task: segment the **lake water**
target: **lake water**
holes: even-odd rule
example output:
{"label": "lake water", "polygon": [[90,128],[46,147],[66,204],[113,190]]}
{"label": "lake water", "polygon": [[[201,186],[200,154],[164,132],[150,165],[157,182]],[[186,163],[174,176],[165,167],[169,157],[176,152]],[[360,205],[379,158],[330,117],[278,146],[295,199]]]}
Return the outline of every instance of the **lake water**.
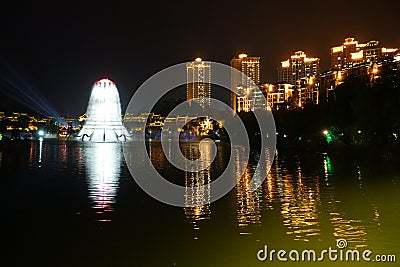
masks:
{"label": "lake water", "polygon": [[[276,260],[262,262],[257,259],[257,252],[266,245],[271,249],[297,250],[312,249],[319,251],[331,247],[336,249],[336,239],[345,238],[349,249],[370,250],[375,254],[396,254],[400,259],[400,167],[396,162],[386,159],[359,160],[355,158],[310,153],[299,155],[278,151],[272,169],[259,190],[252,192],[248,189],[254,165],[242,161],[242,147],[232,147],[232,153],[237,169],[245,171],[237,185],[229,194],[214,203],[196,206],[199,200],[208,203],[212,188],[206,186],[202,189],[185,196],[188,208],[180,208],[169,206],[151,198],[133,180],[126,165],[121,144],[105,143],[86,143],[47,140],[40,142],[16,142],[0,143],[0,171],[2,207],[1,222],[3,241],[6,246],[2,251],[1,266],[280,266],[312,266],[318,263],[280,263]],[[197,173],[185,173],[173,168],[163,155],[160,143],[152,143],[148,150],[154,165],[161,174],[171,181],[187,187],[205,185],[220,175],[226,165],[230,147],[219,143],[216,159],[211,167]],[[182,150],[190,156],[197,157],[195,144],[182,144]],[[341,267],[343,262],[332,262],[325,259],[324,264]],[[132,150],[130,157],[145,157],[144,153]],[[375,263],[380,266],[395,266],[399,263]],[[366,266],[365,261],[345,265]]]}

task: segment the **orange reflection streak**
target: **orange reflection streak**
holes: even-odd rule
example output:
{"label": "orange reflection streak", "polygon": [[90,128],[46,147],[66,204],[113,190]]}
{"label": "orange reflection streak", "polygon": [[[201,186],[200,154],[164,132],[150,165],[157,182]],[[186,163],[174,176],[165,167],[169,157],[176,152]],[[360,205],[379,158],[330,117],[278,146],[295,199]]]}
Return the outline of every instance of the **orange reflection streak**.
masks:
{"label": "orange reflection streak", "polygon": [[239,182],[236,187],[237,191],[236,195],[237,197],[236,201],[237,203],[237,218],[239,227],[247,227],[250,223],[256,225],[261,225],[261,207],[262,191],[259,189],[253,192],[249,190],[251,181],[250,176],[247,168],[246,171],[242,178]]}
{"label": "orange reflection streak", "polygon": [[358,248],[366,246],[366,240],[365,235],[367,234],[365,225],[364,225],[362,220],[354,219],[346,219],[344,214],[341,212],[330,212],[331,217],[330,220],[334,228],[333,233],[334,237],[338,238],[342,238],[346,239],[350,247]]}
{"label": "orange reflection streak", "polygon": [[286,235],[292,235],[294,240],[309,241],[311,237],[320,235],[320,225],[318,219],[318,206],[321,200],[319,180],[314,177],[303,177],[301,167],[300,160],[297,160],[297,166],[294,172],[295,177],[292,176],[289,171],[283,168],[284,161],[279,161],[277,153],[275,160],[277,162],[271,169],[270,173],[267,177],[264,186],[266,204],[267,208],[272,209],[272,202],[281,202],[281,209],[280,213],[283,220],[283,225],[287,227]]}
{"label": "orange reflection streak", "polygon": [[[347,240],[349,248],[359,248],[367,246],[366,241],[367,241],[366,237],[367,233],[365,223],[361,220],[347,215],[345,211],[341,210],[340,204],[342,202],[335,197],[335,188],[333,183],[328,182],[332,175],[330,161],[328,165],[327,157],[324,157],[323,166],[324,164],[324,173],[326,184],[328,191],[328,200],[325,205],[327,210],[330,211],[329,216],[329,220],[332,224],[333,228],[332,234],[335,239],[343,238]],[[358,179],[361,179],[361,173],[358,166],[357,167]]]}
{"label": "orange reflection streak", "polygon": [[[245,152],[243,147],[235,147],[232,151],[235,162],[236,173],[234,174],[237,180],[236,191],[236,214],[238,227],[241,227],[241,234],[251,234],[251,230],[247,228],[251,225],[257,226],[261,226],[262,222],[262,213],[261,215],[263,196],[263,188],[261,187],[254,191],[251,190],[251,184],[252,180],[258,181],[261,180],[262,173],[254,172],[255,166],[251,165],[241,157]],[[269,185],[269,190],[267,190],[266,198],[272,197],[272,184],[271,175],[267,175],[266,180]],[[266,166],[271,165],[271,159],[266,157]],[[269,156],[269,153],[265,154]]]}
{"label": "orange reflection streak", "polygon": [[35,159],[34,150],[35,152],[34,148],[34,144],[35,143],[31,142],[29,148],[29,156],[28,165],[29,167],[33,167],[33,166],[35,162],[35,160],[34,157]]}
{"label": "orange reflection streak", "polygon": [[[211,218],[210,200],[211,190],[210,184],[211,180],[210,166],[205,165],[211,160],[212,153],[212,144],[208,142],[204,142],[200,148],[198,144],[190,144],[188,149],[184,155],[189,159],[197,159],[200,152],[202,160],[199,161],[200,167],[204,170],[189,172],[185,172],[185,186],[186,190],[185,197],[185,203],[186,207],[184,209],[185,215],[191,222],[195,231],[194,239],[198,239],[198,235],[197,231],[201,229],[197,223],[202,220],[206,220]],[[186,166],[186,169],[191,169],[190,166]]]}
{"label": "orange reflection streak", "polygon": [[59,152],[60,159],[62,163],[66,163],[68,159],[68,147],[66,142],[62,142],[64,143],[60,143],[60,154]]}
{"label": "orange reflection streak", "polygon": [[[271,205],[275,202],[279,202],[280,201],[280,197],[279,188],[277,182],[277,176],[281,171],[279,165],[280,164],[274,164],[273,166],[272,164],[270,171],[266,177],[264,184],[264,197],[266,209],[272,210],[273,209],[273,205]],[[278,152],[276,152],[275,157],[275,162],[278,162],[279,158]],[[265,163],[268,164],[269,162]]]}

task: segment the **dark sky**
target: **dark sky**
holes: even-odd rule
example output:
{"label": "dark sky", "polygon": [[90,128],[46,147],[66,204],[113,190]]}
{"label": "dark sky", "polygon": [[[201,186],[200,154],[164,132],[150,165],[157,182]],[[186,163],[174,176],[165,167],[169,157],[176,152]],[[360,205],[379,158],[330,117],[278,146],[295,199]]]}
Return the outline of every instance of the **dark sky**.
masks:
{"label": "dark sky", "polygon": [[[1,7],[0,26],[2,36],[0,43],[0,65],[13,69],[24,82],[38,94],[42,96],[62,115],[76,116],[85,112],[93,81],[103,77],[108,77],[117,83],[124,108],[137,87],[154,73],[170,65],[191,60],[198,56],[205,59],[229,64],[230,59],[240,52],[262,57],[261,80],[267,82],[276,80],[276,67],[296,50],[304,50],[311,56],[321,57],[323,70],[329,66],[329,47],[340,44],[345,37],[353,36],[363,42],[376,38],[388,47],[400,47],[400,22],[399,18],[400,0],[383,1],[354,1],[350,0],[324,1],[319,0],[299,1],[211,1],[126,1],[122,4],[111,0],[106,3],[83,1],[54,1],[50,2],[34,1],[28,4],[18,1]],[[3,71],[1,79],[17,79]],[[26,89],[22,82],[16,82],[22,91]]]}

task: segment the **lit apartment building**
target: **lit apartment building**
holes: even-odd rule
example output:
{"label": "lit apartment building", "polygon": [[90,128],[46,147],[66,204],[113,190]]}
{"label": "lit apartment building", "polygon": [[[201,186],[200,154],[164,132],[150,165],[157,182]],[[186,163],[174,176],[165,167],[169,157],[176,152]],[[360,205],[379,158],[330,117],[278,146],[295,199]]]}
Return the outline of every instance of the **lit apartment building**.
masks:
{"label": "lit apartment building", "polygon": [[250,99],[246,96],[238,96],[237,99],[237,112],[247,112],[254,111],[254,103],[253,99]]}
{"label": "lit apartment building", "polygon": [[265,108],[265,99],[262,92],[261,91],[258,87],[257,85],[250,86],[246,88],[240,85],[236,87],[237,91],[237,96],[236,100],[237,110],[235,111],[242,112],[240,111],[248,112],[253,111],[256,109],[261,109]]}
{"label": "lit apartment building", "polygon": [[400,52],[398,52],[394,57],[394,63],[395,61],[397,65],[397,69],[400,70]]}
{"label": "lit apartment building", "polygon": [[264,84],[260,85],[261,90],[263,91],[265,96],[267,100],[268,107],[272,110],[277,110],[283,107],[287,109],[291,107],[291,103],[294,95],[294,85],[289,84],[285,83],[280,83],[276,85],[270,84]]}
{"label": "lit apartment building", "polygon": [[242,72],[243,76],[235,71],[232,71],[231,76],[231,88],[235,90],[236,94],[232,93],[231,100],[232,107],[234,111],[252,111],[263,106],[262,96],[255,88],[255,84],[259,84],[260,80],[260,57],[250,57],[245,54],[240,54],[239,56],[232,59],[231,62],[231,67],[238,70]]}
{"label": "lit apartment building", "polygon": [[278,81],[281,82],[288,83],[293,85],[297,85],[300,80],[304,78],[307,79],[314,77],[319,74],[320,67],[319,66],[320,58],[311,58],[307,57],[306,53],[302,51],[298,51],[287,60],[281,62],[281,67],[278,68]]}
{"label": "lit apartment building", "polygon": [[340,46],[332,47],[330,52],[331,56],[331,68],[334,69],[344,69],[349,68],[353,66],[354,62],[353,60],[355,60],[359,59],[360,55],[358,54],[366,44],[360,44],[353,38],[346,38],[344,43]]}
{"label": "lit apartment building", "polygon": [[296,102],[295,104],[299,107],[303,107],[307,104],[319,104],[319,84],[316,77],[312,77],[310,78],[303,78],[301,79],[296,87],[297,92],[295,90],[294,98]]}
{"label": "lit apartment building", "polygon": [[190,105],[194,99],[198,103],[200,107],[205,108],[210,107],[211,103],[210,96],[211,98],[211,62],[207,61],[204,61],[200,58],[196,58],[195,61],[186,63],[187,75],[187,99]]}
{"label": "lit apartment building", "polygon": [[333,90],[339,85],[344,82],[343,81],[345,76],[345,70],[330,69],[330,70],[325,71],[318,76],[319,88],[319,103],[324,103],[328,101],[329,92]]}
{"label": "lit apartment building", "polygon": [[398,48],[387,48],[380,46],[379,41],[374,40],[369,42],[365,44],[361,44],[353,38],[346,38],[344,43],[339,46],[333,47],[330,49],[331,59],[331,68],[340,70],[345,69],[350,69],[355,67],[363,63],[367,64],[378,63],[379,66],[383,61],[388,60],[393,61],[395,56],[398,51]]}

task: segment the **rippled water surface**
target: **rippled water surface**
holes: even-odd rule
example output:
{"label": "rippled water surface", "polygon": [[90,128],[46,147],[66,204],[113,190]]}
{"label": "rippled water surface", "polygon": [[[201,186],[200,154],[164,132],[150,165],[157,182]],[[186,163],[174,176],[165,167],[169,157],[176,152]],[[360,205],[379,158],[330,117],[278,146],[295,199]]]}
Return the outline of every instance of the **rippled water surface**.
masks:
{"label": "rippled water surface", "polygon": [[[220,175],[226,166],[231,148],[219,143],[216,159],[211,166],[200,172],[183,172],[172,167],[163,154],[160,143],[151,143],[148,152],[156,169],[170,181],[192,189],[184,196],[187,208],[172,207],[155,200],[142,191],[129,174],[120,144],[106,143],[83,143],[46,140],[42,142],[22,142],[0,143],[0,165],[1,195],[3,206],[1,224],[6,247],[1,266],[270,266],[275,266],[277,262],[258,262],[256,253],[266,245],[273,250],[310,249],[321,250],[336,246],[336,240],[342,238],[347,240],[349,248],[362,250],[369,249],[376,253],[397,254],[400,262],[400,214],[400,166],[395,162],[388,160],[359,160],[354,158],[316,154],[295,155],[278,151],[272,168],[261,187],[255,193],[248,189],[255,167],[254,163],[258,156],[252,154],[250,165],[242,160],[242,147],[231,147],[236,171],[230,174],[238,180],[237,186],[226,196],[214,203],[208,203],[213,189],[207,184]],[[182,151],[190,158],[197,158],[199,152],[197,144],[182,144]],[[146,154],[133,149],[127,156],[138,160]],[[310,263],[285,263],[284,266],[297,265],[311,266]],[[329,265],[342,266],[343,263],[325,261]],[[200,190],[196,190],[196,185],[206,185]],[[203,152],[206,158],[209,152],[206,148]],[[365,266],[365,262],[353,265]],[[385,263],[395,267],[397,263]]]}

